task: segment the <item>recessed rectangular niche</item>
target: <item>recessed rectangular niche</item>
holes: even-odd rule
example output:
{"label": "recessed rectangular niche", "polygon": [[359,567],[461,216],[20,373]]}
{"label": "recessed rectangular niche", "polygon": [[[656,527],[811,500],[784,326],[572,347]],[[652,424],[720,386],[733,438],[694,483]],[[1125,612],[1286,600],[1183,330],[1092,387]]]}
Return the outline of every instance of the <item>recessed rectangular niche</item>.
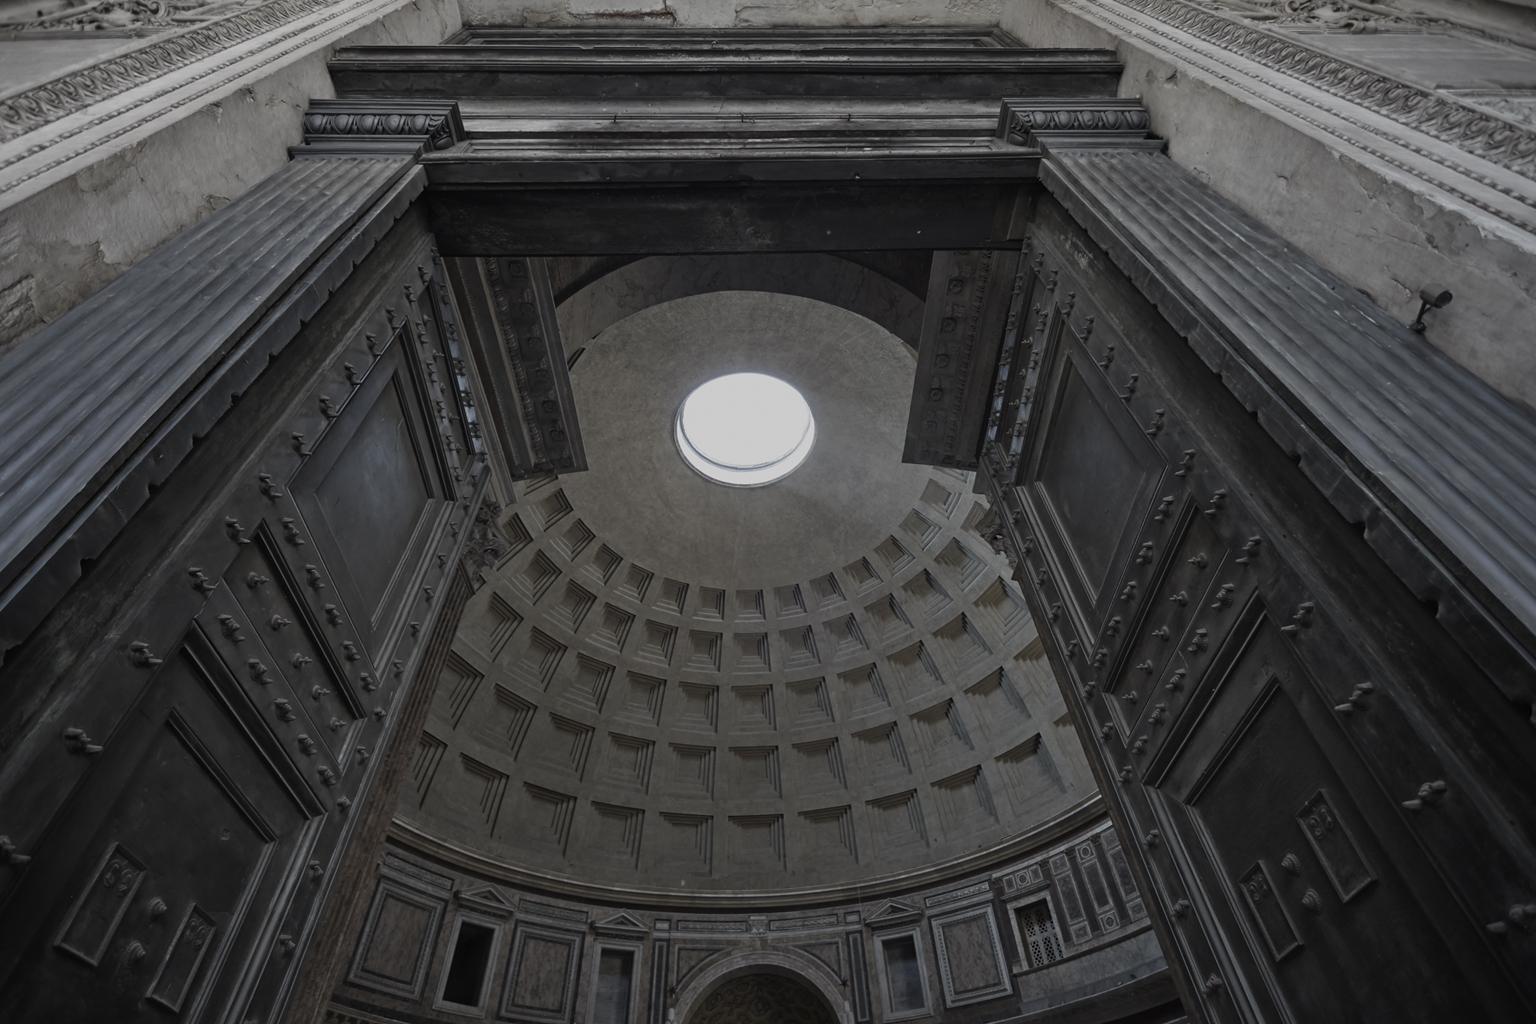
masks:
{"label": "recessed rectangular niche", "polygon": [[634,986],[635,951],[625,949],[603,948],[598,956],[591,1017],[591,1024],[629,1024],[631,1017],[631,1003]]}
{"label": "recessed rectangular niche", "polygon": [[920,959],[917,935],[912,933],[879,937],[880,965],[886,1005],[888,1009],[886,1020],[904,1019],[921,1015],[927,1011],[927,997],[925,973]]}
{"label": "recessed rectangular niche", "polygon": [[622,557],[605,544],[599,544],[598,549],[591,562],[584,567],[585,571],[602,583],[607,584],[623,561]]}
{"label": "recessed rectangular niche", "polygon": [[442,1002],[478,1009],[483,1003],[487,970],[496,939],[496,931],[493,927],[467,920],[460,920],[451,952],[441,995]]}
{"label": "recessed rectangular niche", "polygon": [[674,614],[681,614],[685,604],[689,587],[687,583],[664,577],[662,582],[660,596],[657,603],[658,609]]}
{"label": "recessed rectangular niche", "polygon": [[677,724],[682,728],[714,733],[718,722],[718,686],[691,682],[679,682],[678,691],[681,698]]}
{"label": "recessed rectangular niche", "polygon": [[824,678],[816,677],[808,679],[791,681],[786,684],[793,718],[792,725],[799,726],[821,724],[835,721],[831,697]]}

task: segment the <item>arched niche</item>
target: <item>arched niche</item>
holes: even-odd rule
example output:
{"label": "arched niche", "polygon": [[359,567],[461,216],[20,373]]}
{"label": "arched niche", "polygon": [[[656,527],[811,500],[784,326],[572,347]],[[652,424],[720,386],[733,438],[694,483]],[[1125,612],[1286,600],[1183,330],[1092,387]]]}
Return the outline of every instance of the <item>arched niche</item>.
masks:
{"label": "arched niche", "polygon": [[843,983],[824,963],[796,949],[742,951],[730,953],[703,966],[677,991],[668,1018],[669,1024],[706,1024],[727,1020],[748,1021],[741,1013],[754,995],[766,1002],[781,1001],[783,1005],[802,1009],[801,1017],[783,1018],[808,1024],[853,1024],[852,1010],[848,1005]]}

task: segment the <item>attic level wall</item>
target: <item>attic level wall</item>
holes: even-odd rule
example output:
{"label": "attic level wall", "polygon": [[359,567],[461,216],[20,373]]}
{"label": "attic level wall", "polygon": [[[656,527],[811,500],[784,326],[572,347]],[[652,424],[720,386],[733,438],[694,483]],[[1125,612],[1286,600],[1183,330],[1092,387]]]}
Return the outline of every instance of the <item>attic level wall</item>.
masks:
{"label": "attic level wall", "polygon": [[[13,142],[0,130],[0,349],[58,317],[106,285],[161,244],[228,204],[288,163],[288,148],[301,142],[303,112],[312,98],[334,96],[326,66],[328,45],[285,56],[285,42],[278,40],[262,48],[257,60],[272,59],[241,80],[188,104],[185,115],[163,126],[106,140],[116,123],[60,139],[56,124],[33,133],[63,155],[99,141],[83,164],[60,178],[55,170],[24,180],[11,160],[32,140],[25,135]],[[336,44],[434,43],[460,27],[455,0],[410,0],[383,6],[384,13],[365,17],[359,28],[336,36]],[[186,83],[205,78],[227,54],[219,53],[175,74]],[[0,66],[7,63],[8,50],[36,44],[31,40],[6,40],[0,35]],[[347,0],[347,7],[367,8],[369,0]],[[0,97],[15,85],[0,78]]]}

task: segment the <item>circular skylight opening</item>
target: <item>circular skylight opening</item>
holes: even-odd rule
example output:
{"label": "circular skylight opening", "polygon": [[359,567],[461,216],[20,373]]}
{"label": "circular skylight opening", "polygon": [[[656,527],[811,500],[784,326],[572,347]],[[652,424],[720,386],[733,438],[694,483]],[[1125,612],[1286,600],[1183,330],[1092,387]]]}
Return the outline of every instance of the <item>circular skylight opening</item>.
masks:
{"label": "circular skylight opening", "polygon": [[675,440],[683,458],[700,474],[719,483],[740,487],[762,486],[781,479],[803,464],[815,441],[815,427],[810,408],[799,391],[781,379],[760,373],[744,372],[719,376],[699,386],[683,402],[675,422]]}

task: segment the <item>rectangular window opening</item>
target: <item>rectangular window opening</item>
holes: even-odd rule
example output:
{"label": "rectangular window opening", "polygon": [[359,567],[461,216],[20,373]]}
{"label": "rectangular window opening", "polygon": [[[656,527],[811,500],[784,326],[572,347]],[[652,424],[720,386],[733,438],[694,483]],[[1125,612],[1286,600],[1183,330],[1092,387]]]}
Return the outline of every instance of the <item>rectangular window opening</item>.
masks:
{"label": "rectangular window opening", "polygon": [[469,921],[461,921],[442,993],[442,1001],[476,1008],[482,1002],[484,982],[495,937],[495,929]]}
{"label": "rectangular window opening", "polygon": [[1019,906],[1015,911],[1019,935],[1024,947],[1022,951],[1027,969],[1036,969],[1058,961],[1064,958],[1064,950],[1049,904],[1046,900],[1038,900]]}

